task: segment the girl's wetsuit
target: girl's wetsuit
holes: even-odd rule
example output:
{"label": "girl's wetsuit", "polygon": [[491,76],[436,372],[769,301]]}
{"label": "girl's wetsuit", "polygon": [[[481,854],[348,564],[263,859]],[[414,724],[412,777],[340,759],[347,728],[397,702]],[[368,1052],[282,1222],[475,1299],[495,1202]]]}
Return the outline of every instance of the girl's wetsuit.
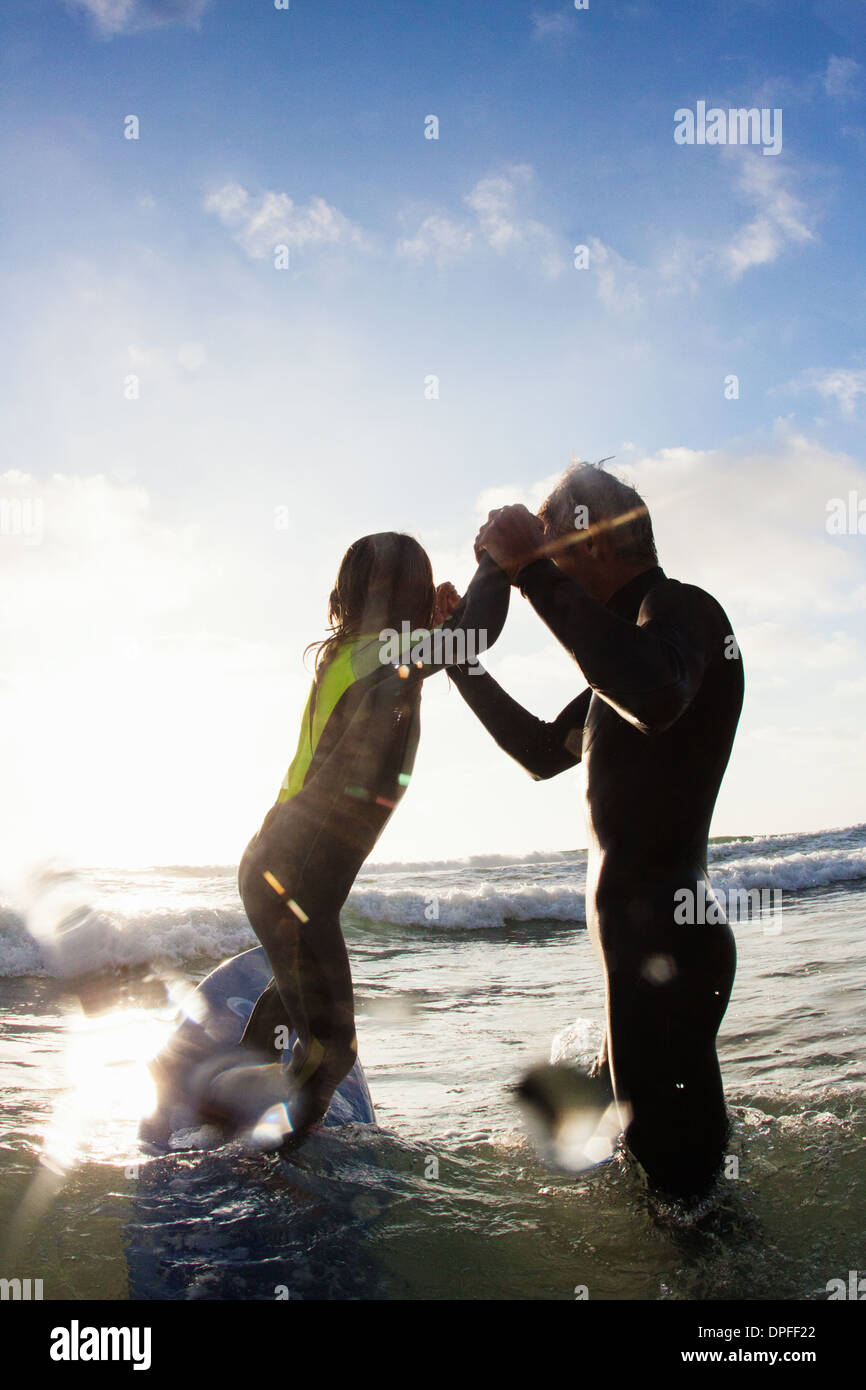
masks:
{"label": "girl's wetsuit", "polygon": [[476,650],[492,645],[504,626],[510,591],[508,578],[485,553],[458,611],[444,626],[454,634],[450,651],[434,653],[431,659],[398,667],[381,661],[383,646],[377,633],[345,641],[314,681],[303,719],[297,750],[276,802],[246,850],[239,869],[239,888],[247,915],[268,956],[275,977],[256,1004],[243,1042],[272,1055],[278,1028],[292,1027],[298,1036],[288,1074],[293,1092],[292,1123],[300,1131],[324,1115],[336,1086],[350,1070],[357,1052],[350,967],[340,925],[340,912],[358,873],[410,781],[419,736],[421,683],[427,675],[464,657],[460,645],[472,631]]}

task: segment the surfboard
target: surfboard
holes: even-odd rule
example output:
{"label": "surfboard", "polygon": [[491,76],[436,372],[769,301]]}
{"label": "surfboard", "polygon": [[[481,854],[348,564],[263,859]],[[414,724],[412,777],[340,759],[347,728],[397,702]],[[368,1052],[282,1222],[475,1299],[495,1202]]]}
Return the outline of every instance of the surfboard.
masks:
{"label": "surfboard", "polygon": [[[258,946],[224,962],[199,984],[187,1006],[187,1015],[156,1060],[161,1072],[170,1071],[171,1080],[162,1083],[154,1113],[141,1121],[139,1136],[143,1148],[154,1153],[184,1148],[183,1133],[193,1136],[203,1123],[186,1096],[184,1082],[192,1067],[238,1044],[255,1003],[272,976],[264,950]],[[356,1059],[354,1066],[337,1089],[322,1123],[327,1127],[358,1123],[375,1124],[373,1105],[360,1059]],[[292,1034],[281,1059],[288,1062],[296,1035]],[[184,1062],[187,1053],[196,1060]],[[199,1146],[191,1139],[189,1147]]]}

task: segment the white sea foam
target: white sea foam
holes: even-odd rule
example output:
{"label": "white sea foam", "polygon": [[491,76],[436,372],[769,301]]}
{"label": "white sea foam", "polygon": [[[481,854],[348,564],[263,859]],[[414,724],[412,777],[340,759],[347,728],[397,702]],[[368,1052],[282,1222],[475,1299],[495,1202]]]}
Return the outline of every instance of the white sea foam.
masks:
{"label": "white sea foam", "polygon": [[[585,924],[584,853],[564,851],[520,856],[482,855],[468,859],[366,866],[347,903],[346,925],[374,924],[425,931],[497,929],[511,923],[545,922],[554,930]],[[96,913],[113,930],[105,932],[105,967],[127,967],[151,963],[163,969],[212,964],[257,944],[237,897],[233,866],[82,873]],[[826,887],[866,884],[866,825],[830,831],[713,842],[710,854],[710,877],[719,894],[738,889],[779,890],[790,897]],[[57,973],[17,912],[0,906],[0,977]]]}
{"label": "white sea foam", "polygon": [[585,923],[585,903],[583,890],[559,885],[546,887],[542,884],[497,885],[482,883],[470,888],[447,887],[426,894],[404,888],[355,890],[347,904],[351,911],[367,921],[437,928],[482,928],[503,926],[507,922],[547,921],[580,924]]}
{"label": "white sea foam", "polygon": [[866,846],[854,849],[839,849],[796,852],[776,858],[762,854],[730,860],[721,864],[710,863],[710,875],[714,886],[725,891],[735,888],[775,888],[794,893],[814,888],[866,879]]}
{"label": "white sea foam", "polygon": [[573,1023],[560,1030],[554,1037],[551,1044],[550,1059],[551,1064],[569,1064],[579,1069],[588,1071],[597,1057],[603,1036],[603,1027],[592,1020],[577,1018]]}
{"label": "white sea foam", "polygon": [[[105,938],[98,966],[107,971],[152,965],[165,969],[180,968],[188,964],[217,962],[258,944],[242,910],[186,909],[182,911],[137,911],[128,915],[115,911],[102,912],[102,917],[114,930]],[[0,915],[0,977],[59,974],[54,963],[29,933],[21,916],[11,911],[2,911]]]}
{"label": "white sea foam", "polygon": [[[512,862],[510,875],[461,871],[451,861],[438,867],[451,870],[441,881],[419,890],[406,884],[356,888],[349,900],[349,907],[362,919],[405,926],[481,928],[501,926],[508,922],[544,921],[575,924],[585,923],[584,870],[569,857],[546,857],[547,872],[534,875],[527,859]],[[822,887],[866,881],[866,836],[861,829],[859,844],[844,848],[810,847],[783,852],[799,837],[765,837],[753,843],[740,841],[724,843],[722,854],[710,853],[711,882],[720,893],[738,889],[780,890],[791,895]],[[800,840],[810,846],[821,837],[804,835]]]}

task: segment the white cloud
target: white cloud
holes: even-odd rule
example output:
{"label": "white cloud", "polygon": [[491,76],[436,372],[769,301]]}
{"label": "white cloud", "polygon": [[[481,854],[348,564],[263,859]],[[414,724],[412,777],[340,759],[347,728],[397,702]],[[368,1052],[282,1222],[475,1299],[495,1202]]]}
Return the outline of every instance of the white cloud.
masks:
{"label": "white cloud", "polygon": [[500,254],[520,253],[529,256],[539,264],[546,275],[555,276],[564,268],[564,260],[557,237],[544,223],[523,215],[519,206],[522,195],[532,182],[534,172],[528,164],[512,164],[499,173],[487,175],[478,182],[464,200],[470,216],[462,216],[436,211],[423,220],[414,236],[400,240],[397,247],[398,253],[417,262],[429,259],[442,266],[466,257],[479,246],[486,246]]}
{"label": "white cloud", "polygon": [[504,174],[488,176],[480,180],[466,200],[467,206],[477,215],[480,234],[495,251],[501,252],[524,246],[538,257],[546,273],[553,275],[561,269],[563,264],[554,234],[543,224],[533,219],[522,218],[516,210],[520,188],[529,186],[534,174],[529,165],[511,165]]}
{"label": "white cloud", "polygon": [[704,280],[721,270],[730,280],[738,281],[751,269],[774,262],[789,245],[803,245],[815,240],[815,233],[808,224],[809,208],[788,189],[786,172],[771,161],[740,153],[733,158],[744,161],[738,168],[733,191],[752,204],[756,214],[727,235],[713,240],[680,234],[647,266],[632,262],[595,236],[585,239],[590,251],[589,269],[595,273],[598,296],[609,310],[622,313],[636,310],[658,294],[697,292]]}
{"label": "white cloud", "polygon": [[824,87],[828,96],[839,99],[851,98],[861,95],[860,79],[861,65],[853,59],[831,56],[828,61],[827,69],[824,78]]}
{"label": "white cloud", "polygon": [[866,394],[866,369],[848,368],[829,369],[825,368],[814,368],[807,372],[797,381],[789,384],[792,389],[800,389],[805,386],[815,390],[826,399],[836,399],[843,415],[850,418],[855,415],[858,398]]}
{"label": "white cloud", "polygon": [[522,240],[522,230],[514,219],[515,194],[518,183],[527,183],[531,177],[531,171],[527,165],[514,165],[505,175],[491,175],[480,180],[465,200],[466,204],[477,216],[482,234],[490,246],[499,251],[507,249]]}
{"label": "white cloud", "polygon": [[414,237],[401,240],[398,244],[398,254],[419,263],[431,258],[441,268],[468,255],[474,243],[473,231],[467,226],[454,221],[443,214],[433,213],[421,223]]}
{"label": "white cloud", "polygon": [[590,250],[590,268],[595,273],[599,297],[608,308],[617,312],[634,310],[642,306],[643,297],[638,288],[641,272],[639,268],[594,236],[588,242]]}
{"label": "white cloud", "polygon": [[806,218],[818,215],[788,188],[789,173],[777,163],[739,152],[728,156],[739,164],[733,191],[753,205],[755,215],[727,236],[714,240],[678,236],[652,273],[667,290],[695,292],[703,280],[720,266],[733,281],[741,279],[748,270],[773,263],[790,245],[805,245],[815,239],[815,233]]}
{"label": "white cloud", "polygon": [[211,0],[64,0],[67,5],[90,16],[99,32],[108,36],[172,24],[178,24],[197,27]]}
{"label": "white cloud", "polygon": [[240,184],[230,182],[207,197],[204,204],[205,211],[215,215],[232,233],[235,240],[252,259],[262,259],[273,255],[275,247],[283,244],[292,249],[344,245],[365,248],[366,242],[362,229],[337,209],[318,196],[312,198],[306,206],[297,205],[288,194],[269,191],[254,199]]}
{"label": "white cloud", "polygon": [[560,10],[551,12],[532,11],[531,20],[533,28],[532,37],[539,40],[563,36],[573,31],[574,13]]}
{"label": "white cloud", "polygon": [[866,393],[866,369],[841,369],[833,372],[828,372],[815,379],[815,386],[822,395],[832,397],[838,400],[843,414],[850,416],[854,414],[857,398]]}
{"label": "white cloud", "polygon": [[780,424],[775,439],[765,447],[700,451],[683,448],[663,450],[635,461],[628,471],[652,512],[662,563],[672,574],[716,591],[724,606],[736,609],[741,622],[782,621],[804,642],[811,623],[820,628],[824,639],[829,616],[836,630],[841,615],[849,610],[859,623],[861,614],[847,602],[864,580],[864,556],[826,533],[827,501],[863,484],[863,473],[851,456],[828,449]]}
{"label": "white cloud", "polygon": [[741,229],[723,250],[723,259],[732,278],[739,280],[748,268],[773,262],[788,244],[801,245],[814,239],[814,231],[805,223],[806,206],[786,188],[784,170],[772,162],[752,157],[746,160],[738,182],[738,189],[758,207],[755,217]]}

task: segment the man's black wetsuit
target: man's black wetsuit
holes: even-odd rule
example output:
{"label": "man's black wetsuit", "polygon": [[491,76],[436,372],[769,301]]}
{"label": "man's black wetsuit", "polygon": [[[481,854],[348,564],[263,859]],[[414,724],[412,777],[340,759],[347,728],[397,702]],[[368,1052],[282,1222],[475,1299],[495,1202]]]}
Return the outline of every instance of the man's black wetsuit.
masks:
{"label": "man's black wetsuit", "polygon": [[743,668],[727,617],[716,601],[702,590],[667,578],[659,567],[650,568],[626,584],[604,605],[592,598],[549,559],[529,563],[517,578],[522,592],[579,666],[589,686],[550,724],[536,718],[511,699],[488,674],[463,668],[450,672],[463,696],[501,747],[537,778],[548,778],[584,761],[589,842],[586,898],[588,927],[603,963],[607,998],[607,1057],[616,1098],[628,1108],[627,1143],[655,1185],[672,1194],[689,1196],[706,1188],[720,1165],[729,1128],[714,1041],[730,995],[737,957],[729,925],[676,925],[674,893],[706,881],[707,841],[712,812],[731,750],[743,700]]}
{"label": "man's black wetsuit", "polygon": [[299,1033],[288,1076],[295,1090],[291,1123],[301,1131],[324,1114],[334,1090],[352,1066],[356,1052],[353,994],[348,957],[340,925],[340,912],[357,875],[409,783],[419,738],[422,680],[462,655],[460,640],[472,632],[476,651],[494,642],[504,626],[510,595],[509,579],[485,553],[457,611],[442,627],[451,631],[451,647],[433,650],[403,665],[382,664],[383,645],[376,633],[346,643],[313,686],[295,759],[278,798],[246,850],[239,869],[239,889],[249,921],[266,951],[275,978],[257,1003],[243,1039],[246,1045],[266,1052],[274,1048],[275,1028],[291,1026]]}

